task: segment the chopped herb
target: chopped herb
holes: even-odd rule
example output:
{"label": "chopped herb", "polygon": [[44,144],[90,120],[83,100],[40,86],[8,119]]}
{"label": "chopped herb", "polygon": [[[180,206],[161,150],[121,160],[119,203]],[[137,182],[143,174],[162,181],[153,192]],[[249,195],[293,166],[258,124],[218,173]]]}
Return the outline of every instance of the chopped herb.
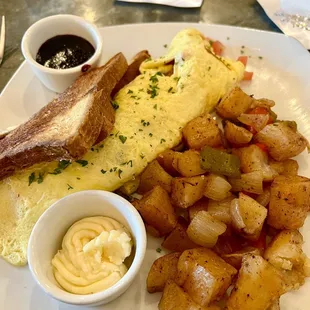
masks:
{"label": "chopped herb", "polygon": [[94,165],[94,163],[91,163],[91,165]]}
{"label": "chopped herb", "polygon": [[169,46],[166,44],[164,44],[163,47],[166,48]]}
{"label": "chopped herb", "polygon": [[114,167],[113,169],[114,173],[117,169],[117,167]]}
{"label": "chopped herb", "polygon": [[140,155],[141,160],[142,159],[145,157],[142,152]]}
{"label": "chopped herb", "polygon": [[239,52],[242,54],[244,54],[244,51],[242,50]]}
{"label": "chopped herb", "polygon": [[144,127],[151,125],[150,124],[150,122],[148,122],[142,119],[141,122]]}
{"label": "chopped herb", "polygon": [[181,84],[180,87],[182,89],[184,89],[184,84]]}
{"label": "chopped herb", "polygon": [[112,167],[109,171],[112,172],[113,172],[113,171]]}
{"label": "chopped herb", "polygon": [[62,169],[58,168],[55,168],[54,171],[49,173],[50,174],[57,175],[61,173],[62,173]]}
{"label": "chopped herb", "polygon": [[118,177],[121,178],[121,173],[123,172],[120,168],[118,171]]}
{"label": "chopped herb", "polygon": [[230,40],[230,37],[227,37],[227,40]]}
{"label": "chopped herb", "polygon": [[180,79],[180,77],[174,77],[174,80],[178,82]]}
{"label": "chopped herb", "polygon": [[[131,97],[130,95],[130,98],[137,99],[137,96],[136,95],[132,95]],[[138,101],[140,99],[139,97]]]}
{"label": "chopped herb", "polygon": [[142,92],[145,90],[142,88],[137,91]]}
{"label": "chopped herb", "polygon": [[168,91],[168,93],[172,93],[171,92],[173,89],[173,87],[170,87]]}
{"label": "chopped herb", "polygon": [[153,98],[157,96],[158,94],[157,90],[158,88],[159,87],[155,86],[150,85],[150,89],[147,90],[147,93],[151,95],[151,98]]}
{"label": "chopped herb", "polygon": [[107,172],[108,171],[106,171],[102,169],[101,168],[101,173],[104,174]]}
{"label": "chopped herb", "polygon": [[166,140],[162,138],[160,141],[161,144],[165,142],[166,142]]}
{"label": "chopped herb", "polygon": [[69,184],[67,184],[68,188],[68,190],[73,189],[73,187]]}
{"label": "chopped herb", "polygon": [[92,146],[91,151],[94,151],[94,148]]}
{"label": "chopped herb", "polygon": [[158,82],[158,78],[157,78],[156,74],[150,77],[150,81],[153,83],[157,83]]}
{"label": "chopped herb", "polygon": [[69,160],[61,160],[60,162],[59,160],[58,167],[59,168],[63,170],[67,168],[71,163]]}
{"label": "chopped herb", "polygon": [[240,47],[243,49],[246,47],[244,45]]}
{"label": "chopped herb", "polygon": [[156,111],[157,109],[157,105],[156,103],[153,107]]}
{"label": "chopped herb", "polygon": [[43,182],[43,178],[44,174],[41,173],[40,172],[37,180],[37,183],[40,184]]}
{"label": "chopped herb", "polygon": [[77,176],[77,180],[80,180],[82,178],[78,177]]}
{"label": "chopped herb", "polygon": [[75,162],[79,164],[83,167],[84,167],[88,165],[88,161],[86,160],[78,160]]}
{"label": "chopped herb", "polygon": [[119,137],[120,141],[124,144],[126,142],[127,138],[126,136],[120,135]]}
{"label": "chopped herb", "polygon": [[140,132],[144,131],[142,130],[144,129],[139,129]]}
{"label": "chopped herb", "polygon": [[263,57],[261,56],[258,57],[259,59],[263,59]]}
{"label": "chopped herb", "polygon": [[134,93],[133,92],[133,91],[129,89],[127,93],[128,94]]}
{"label": "chopped herb", "polygon": [[102,144],[98,146],[100,147],[98,148],[103,148],[105,146]]}
{"label": "chopped herb", "polygon": [[152,137],[154,135],[151,133],[149,133],[149,136]]}
{"label": "chopped herb", "polygon": [[30,186],[35,180],[35,174],[33,171],[28,178],[29,183],[28,186]]}
{"label": "chopped herb", "polygon": [[113,136],[115,134],[112,133],[110,134],[109,135],[109,136]]}
{"label": "chopped herb", "polygon": [[156,251],[156,252],[161,253],[162,251],[162,249],[161,248],[157,248]]}
{"label": "chopped herb", "polygon": [[137,102],[134,103],[137,105],[139,105],[139,103]]}
{"label": "chopped herb", "polygon": [[119,104],[115,101],[112,101],[112,108],[113,106],[114,110],[117,110],[119,108]]}
{"label": "chopped herb", "polygon": [[211,66],[209,66],[208,69],[209,72],[211,70]]}

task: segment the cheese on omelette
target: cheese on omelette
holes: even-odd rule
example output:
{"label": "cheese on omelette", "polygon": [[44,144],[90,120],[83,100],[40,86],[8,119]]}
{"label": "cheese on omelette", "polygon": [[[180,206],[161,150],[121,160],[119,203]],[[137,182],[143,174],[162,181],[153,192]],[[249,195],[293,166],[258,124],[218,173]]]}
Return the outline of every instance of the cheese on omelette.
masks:
{"label": "cheese on omelette", "polygon": [[166,55],[155,60],[148,59],[140,67],[141,74],[132,82],[119,91],[114,100],[114,104],[118,107],[113,132],[101,143],[95,146],[84,156],[83,161],[74,162],[64,169],[57,169],[59,162],[47,163],[34,166],[0,182],[0,253],[3,258],[14,265],[23,265],[27,263],[27,245],[32,228],[42,213],[55,201],[73,192],[90,189],[97,189],[113,191],[142,172],[149,162],[155,159],[159,153],[178,144],[182,137],[182,128],[191,120],[206,111],[210,111],[227,91],[233,87],[243,78],[244,68],[242,63],[219,57],[214,54],[209,43],[204,38],[201,33],[193,29],[187,29],[178,33],[172,42]]}

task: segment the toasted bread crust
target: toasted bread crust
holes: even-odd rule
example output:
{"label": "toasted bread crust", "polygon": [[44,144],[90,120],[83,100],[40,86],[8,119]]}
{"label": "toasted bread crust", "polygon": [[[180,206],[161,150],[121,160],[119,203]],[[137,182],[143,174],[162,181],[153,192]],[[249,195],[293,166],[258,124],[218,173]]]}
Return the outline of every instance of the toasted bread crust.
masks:
{"label": "toasted bread crust", "polygon": [[[111,92],[127,70],[127,62],[123,54],[120,53],[115,56],[106,64],[102,67],[93,69],[82,75],[62,94],[44,107],[26,122],[14,130],[5,137],[0,140],[0,179],[12,175],[16,169],[23,169],[37,163],[65,159],[77,159],[83,156],[92,145],[97,141],[106,137],[113,128],[114,120],[114,110],[110,102],[110,96]],[[69,114],[71,109],[81,100],[85,99],[87,95],[91,101],[90,106],[83,113],[82,119],[77,131],[67,136],[61,132],[61,124],[54,125],[55,118],[62,115]],[[48,132],[53,132],[50,138]]]}

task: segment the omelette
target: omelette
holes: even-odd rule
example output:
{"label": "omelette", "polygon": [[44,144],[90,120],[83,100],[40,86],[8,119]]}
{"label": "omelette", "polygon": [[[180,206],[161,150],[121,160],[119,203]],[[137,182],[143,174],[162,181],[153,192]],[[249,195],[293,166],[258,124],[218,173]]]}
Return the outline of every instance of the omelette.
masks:
{"label": "omelette", "polygon": [[0,182],[1,203],[0,208],[0,252],[2,257],[10,263],[16,265],[23,265],[27,263],[27,248],[29,236],[34,225],[42,213],[57,200],[67,195],[81,190],[96,189],[114,191],[126,182],[133,179],[143,171],[147,164],[156,158],[159,153],[178,144],[182,137],[182,129],[189,121],[203,113],[212,110],[225,93],[237,84],[244,76],[244,67],[241,62],[219,57],[214,54],[208,41],[204,39],[201,33],[193,29],[185,29],[177,34],[171,43],[168,53],[158,59],[147,59],[140,67],[141,74],[117,93],[113,100],[113,104],[116,109],[115,127],[109,137],[89,150],[82,160],[70,163],[65,161],[41,164],[33,166],[14,175]]}

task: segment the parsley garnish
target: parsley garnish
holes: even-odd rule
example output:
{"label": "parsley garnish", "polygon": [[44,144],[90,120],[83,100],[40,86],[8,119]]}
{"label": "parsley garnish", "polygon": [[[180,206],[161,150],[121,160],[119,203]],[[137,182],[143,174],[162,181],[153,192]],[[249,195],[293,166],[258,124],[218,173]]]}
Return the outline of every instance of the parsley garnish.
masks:
{"label": "parsley garnish", "polygon": [[263,59],[263,57],[261,56],[258,57],[259,59]]}
{"label": "parsley garnish", "polygon": [[161,253],[162,249],[161,248],[157,248],[156,251],[156,252]]}
{"label": "parsley garnish", "polygon": [[86,160],[78,160],[75,162],[79,164],[83,167],[85,166],[88,165],[88,161]]}
{"label": "parsley garnish", "polygon": [[126,136],[120,135],[119,136],[120,141],[124,144],[126,142],[127,138]]}
{"label": "parsley garnish", "polygon": [[141,120],[142,125],[145,127],[150,125],[150,122],[143,120]]}
{"label": "parsley garnish", "polygon": [[169,94],[173,89],[173,87],[170,87],[168,91]]}
{"label": "parsley garnish", "polygon": [[129,89],[127,93],[128,94],[134,93],[133,92],[133,91]]}
{"label": "parsley garnish", "polygon": [[123,172],[120,168],[118,171],[118,177],[121,178],[121,173]]}
{"label": "parsley garnish", "polygon": [[77,177],[77,180],[81,180],[81,178],[79,177]]}
{"label": "parsley garnish", "polygon": [[41,173],[40,172],[37,180],[37,183],[40,184],[43,182],[43,178],[44,174]]}
{"label": "parsley garnish", "polygon": [[119,108],[119,104],[115,101],[112,101],[111,103],[113,108],[115,109],[113,110],[117,110]]}
{"label": "parsley garnish", "polygon": [[29,183],[28,186],[29,186],[34,182],[35,178],[35,174],[33,171],[28,178]]}
{"label": "parsley garnish", "polygon": [[244,54],[244,51],[242,50],[239,52],[242,54]]}
{"label": "parsley garnish", "polygon": [[180,79],[180,77],[174,77],[174,80],[178,82]]}
{"label": "parsley garnish", "polygon": [[67,184],[68,188],[68,190],[73,189],[73,187],[69,184]]}
{"label": "parsley garnish", "polygon": [[157,105],[156,103],[153,107],[156,111],[157,109]]}
{"label": "parsley garnish", "polygon": [[150,89],[147,90],[147,93],[151,95],[151,98],[153,98],[157,96],[158,94],[157,90],[158,88],[155,84],[155,86],[150,85]]}
{"label": "parsley garnish", "polygon": [[143,153],[141,153],[140,156],[141,160],[142,159],[145,157]]}
{"label": "parsley garnish", "polygon": [[166,48],[169,46],[166,44],[164,44],[163,47]]}
{"label": "parsley garnish", "polygon": [[108,171],[106,171],[102,169],[101,168],[101,173],[104,174],[107,172]]}
{"label": "parsley garnish", "polygon": [[60,162],[59,160],[58,167],[63,170],[67,168],[71,163],[69,160],[61,160]]}
{"label": "parsley garnish", "polygon": [[160,141],[161,144],[165,142],[166,142],[166,140],[162,138]]}
{"label": "parsley garnish", "polygon": [[151,133],[149,133],[149,136],[152,137],[154,135]]}

